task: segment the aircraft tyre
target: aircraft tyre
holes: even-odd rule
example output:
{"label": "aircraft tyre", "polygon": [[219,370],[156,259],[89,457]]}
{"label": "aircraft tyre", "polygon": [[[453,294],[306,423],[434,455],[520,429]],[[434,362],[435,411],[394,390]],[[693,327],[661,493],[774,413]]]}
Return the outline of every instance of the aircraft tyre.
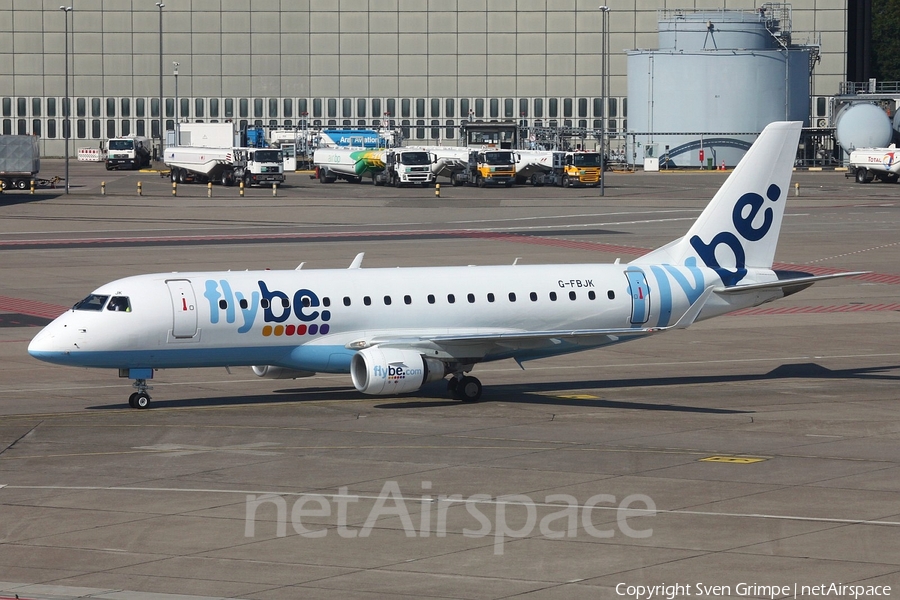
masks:
{"label": "aircraft tyre", "polygon": [[135,401],[136,398],[138,394],[136,391],[129,396],[128,402],[130,407],[132,408],[136,408]]}
{"label": "aircraft tyre", "polygon": [[134,402],[133,406],[138,409],[145,409],[149,407],[151,398],[146,392],[138,392],[133,394],[134,398]]}
{"label": "aircraft tyre", "polygon": [[482,384],[477,378],[470,376],[465,376],[459,380],[456,387],[455,394],[463,403],[472,403],[476,402],[481,398],[482,392]]}

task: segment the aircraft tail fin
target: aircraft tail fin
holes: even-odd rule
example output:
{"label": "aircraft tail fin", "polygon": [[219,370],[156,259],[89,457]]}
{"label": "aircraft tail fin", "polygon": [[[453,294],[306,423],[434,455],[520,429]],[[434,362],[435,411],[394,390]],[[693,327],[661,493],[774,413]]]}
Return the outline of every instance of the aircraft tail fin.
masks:
{"label": "aircraft tail fin", "polygon": [[725,285],[733,285],[742,279],[749,268],[771,269],[773,263],[801,129],[802,122],[775,122],[766,127],[684,237],[674,241],[635,260],[633,264],[705,265],[718,271]]}

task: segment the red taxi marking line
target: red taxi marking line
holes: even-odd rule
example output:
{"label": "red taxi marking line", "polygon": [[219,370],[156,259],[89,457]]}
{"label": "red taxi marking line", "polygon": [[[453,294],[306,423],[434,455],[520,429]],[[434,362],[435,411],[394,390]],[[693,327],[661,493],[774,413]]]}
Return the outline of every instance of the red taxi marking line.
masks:
{"label": "red taxi marking line", "polygon": [[37,317],[41,317],[53,319],[68,310],[68,307],[50,304],[41,302],[3,296],[0,296],[0,311],[17,313]]}
{"label": "red taxi marking line", "polygon": [[760,308],[750,308],[737,311],[730,313],[730,316],[782,315],[804,313],[825,313],[858,312],[900,311],[900,303],[893,303],[891,304],[856,304],[825,306],[778,307]]}

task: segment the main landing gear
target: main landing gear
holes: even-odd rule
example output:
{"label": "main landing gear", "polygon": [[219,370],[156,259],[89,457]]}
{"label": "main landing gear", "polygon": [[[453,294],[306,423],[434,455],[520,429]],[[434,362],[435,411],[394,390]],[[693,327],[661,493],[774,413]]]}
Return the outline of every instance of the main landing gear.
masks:
{"label": "main landing gear", "polygon": [[458,399],[465,403],[472,403],[476,402],[481,398],[482,392],[482,384],[476,377],[459,374],[450,378],[447,383],[447,389],[452,398]]}
{"label": "main landing gear", "polygon": [[129,396],[129,404],[132,408],[145,409],[149,407],[151,398],[147,391],[153,387],[148,386],[145,379],[136,379],[132,386],[138,390]]}

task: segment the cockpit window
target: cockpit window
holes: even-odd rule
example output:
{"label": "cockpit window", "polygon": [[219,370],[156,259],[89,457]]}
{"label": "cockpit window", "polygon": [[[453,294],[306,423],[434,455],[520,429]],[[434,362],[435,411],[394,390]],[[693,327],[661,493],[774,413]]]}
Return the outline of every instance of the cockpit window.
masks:
{"label": "cockpit window", "polygon": [[92,294],[87,297],[73,306],[73,310],[98,311],[102,310],[109,298],[109,295],[100,295]]}
{"label": "cockpit window", "polygon": [[111,311],[122,312],[131,312],[130,301],[128,297],[120,296],[113,296],[107,306],[107,310]]}

